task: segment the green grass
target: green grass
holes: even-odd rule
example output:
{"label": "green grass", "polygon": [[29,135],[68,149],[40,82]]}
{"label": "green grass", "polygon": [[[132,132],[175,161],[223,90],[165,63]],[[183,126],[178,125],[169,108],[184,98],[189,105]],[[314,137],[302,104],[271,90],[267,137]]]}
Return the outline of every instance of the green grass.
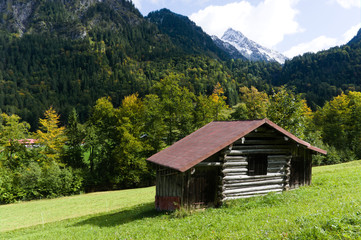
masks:
{"label": "green grass", "polygon": [[[361,239],[361,160],[343,164],[313,168],[313,182],[312,186],[286,192],[248,199],[231,201],[221,208],[196,211],[190,213],[184,210],[173,213],[159,213],[154,210],[154,188],[150,188],[92,194],[51,200],[39,201],[0,206],[0,225],[3,232],[0,232],[0,239]],[[20,229],[10,230],[18,227],[25,227]]]}
{"label": "green grass", "polygon": [[125,209],[154,201],[154,197],[155,191],[154,187],[147,188],[106,192],[100,192],[75,196],[44,200],[25,202],[0,206],[0,232],[36,225],[57,221],[100,213],[106,213],[114,210]]}

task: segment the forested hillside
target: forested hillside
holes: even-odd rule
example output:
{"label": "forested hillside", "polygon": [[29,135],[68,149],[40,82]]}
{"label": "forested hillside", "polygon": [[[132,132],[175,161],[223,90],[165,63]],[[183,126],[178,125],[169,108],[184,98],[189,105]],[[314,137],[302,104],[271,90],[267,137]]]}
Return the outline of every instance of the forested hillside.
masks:
{"label": "forested hillside", "polygon": [[[305,54],[288,61],[284,64],[229,59],[226,53],[214,45],[210,37],[186,17],[164,10],[157,11],[144,18],[129,0],[67,0],[37,1],[7,0],[0,2],[0,203],[72,194],[84,191],[107,190],[152,185],[155,171],[145,162],[146,158],[213,120],[236,120],[268,118],[292,133],[317,146],[329,150],[329,156],[315,158],[314,165],[336,163],[361,157],[361,145],[358,140],[361,135],[360,119],[361,103],[360,83],[361,75],[361,32],[345,46],[336,47],[316,54]],[[29,138],[35,139],[35,145],[27,142]]]}
{"label": "forested hillside", "polygon": [[225,60],[229,59],[231,57],[225,51],[216,46],[211,37],[208,35],[199,27],[187,17],[174,13],[167,9],[161,9],[161,10],[150,13],[147,17],[150,21],[156,24],[161,32],[169,36],[174,43],[182,48],[186,53],[191,54],[204,54],[213,58]]}
{"label": "forested hillside", "polygon": [[359,90],[360,69],[360,36],[354,38],[349,44],[315,54],[306,54],[287,61],[283,67],[275,63],[251,62],[243,60],[230,60],[225,52],[217,47],[203,31],[186,17],[171,12],[165,9],[151,13],[145,19],[130,1],[123,0],[91,1],[65,1],[56,0],[52,1],[4,1],[0,6],[2,17],[0,21],[1,30],[0,39],[0,81],[0,104],[2,112],[18,114],[35,129],[40,116],[48,107],[53,106],[60,112],[63,123],[73,106],[77,109],[81,122],[86,121],[91,107],[99,97],[109,96],[117,107],[125,96],[138,92],[141,97],[150,92],[152,85],[171,72],[184,74],[181,84],[195,93],[211,94],[214,86],[218,81],[223,86],[228,104],[233,106],[238,102],[239,86],[254,86],[270,94],[272,87],[286,84],[291,89],[304,94],[313,109],[345,90]]}
{"label": "forested hillside", "polygon": [[291,87],[295,87],[299,93],[305,93],[308,101],[315,109],[316,105],[321,106],[328,100],[344,91],[361,91],[361,29],[357,34],[349,43],[345,45],[316,53],[307,53],[301,56],[296,57],[284,64],[281,74],[277,77],[273,83],[276,85],[286,84]]}

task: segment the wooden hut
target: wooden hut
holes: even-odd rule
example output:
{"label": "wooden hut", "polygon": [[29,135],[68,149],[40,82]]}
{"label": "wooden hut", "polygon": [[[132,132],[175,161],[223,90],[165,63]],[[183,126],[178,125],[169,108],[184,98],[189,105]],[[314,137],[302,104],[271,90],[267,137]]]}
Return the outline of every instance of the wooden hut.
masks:
{"label": "wooden hut", "polygon": [[216,206],[227,200],[266,194],[270,192],[280,192],[311,183],[312,155],[316,153],[326,154],[326,151],[312,146],[308,143],[298,138],[269,120],[262,120],[217,122],[211,122],[193,133],[147,159],[149,161],[157,165],[155,205],[158,210],[173,210],[181,206],[189,206],[193,207],[204,206]]}

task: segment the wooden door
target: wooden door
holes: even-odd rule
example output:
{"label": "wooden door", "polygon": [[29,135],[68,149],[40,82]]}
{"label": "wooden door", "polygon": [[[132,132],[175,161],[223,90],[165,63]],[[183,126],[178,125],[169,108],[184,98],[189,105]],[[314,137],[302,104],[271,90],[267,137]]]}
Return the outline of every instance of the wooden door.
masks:
{"label": "wooden door", "polygon": [[202,168],[196,168],[194,172],[191,176],[189,185],[188,200],[189,205],[192,205],[196,207],[214,204],[216,198],[217,180],[218,173],[217,168],[207,167]]}
{"label": "wooden door", "polygon": [[296,188],[305,184],[305,163],[302,157],[293,157],[291,161],[291,165],[290,182],[290,188]]}

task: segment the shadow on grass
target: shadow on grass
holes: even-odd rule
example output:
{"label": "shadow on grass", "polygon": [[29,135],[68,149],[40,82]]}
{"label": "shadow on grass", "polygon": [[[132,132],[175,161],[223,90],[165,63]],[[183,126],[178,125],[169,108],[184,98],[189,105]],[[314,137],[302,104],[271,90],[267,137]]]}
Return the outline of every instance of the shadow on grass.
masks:
{"label": "shadow on grass", "polygon": [[150,203],[142,204],[123,210],[117,211],[113,211],[107,214],[91,217],[83,221],[74,224],[74,226],[92,225],[102,227],[112,227],[128,223],[133,221],[138,220],[145,218],[149,218],[157,216],[162,215],[162,213],[155,210],[154,203],[152,202]]}

